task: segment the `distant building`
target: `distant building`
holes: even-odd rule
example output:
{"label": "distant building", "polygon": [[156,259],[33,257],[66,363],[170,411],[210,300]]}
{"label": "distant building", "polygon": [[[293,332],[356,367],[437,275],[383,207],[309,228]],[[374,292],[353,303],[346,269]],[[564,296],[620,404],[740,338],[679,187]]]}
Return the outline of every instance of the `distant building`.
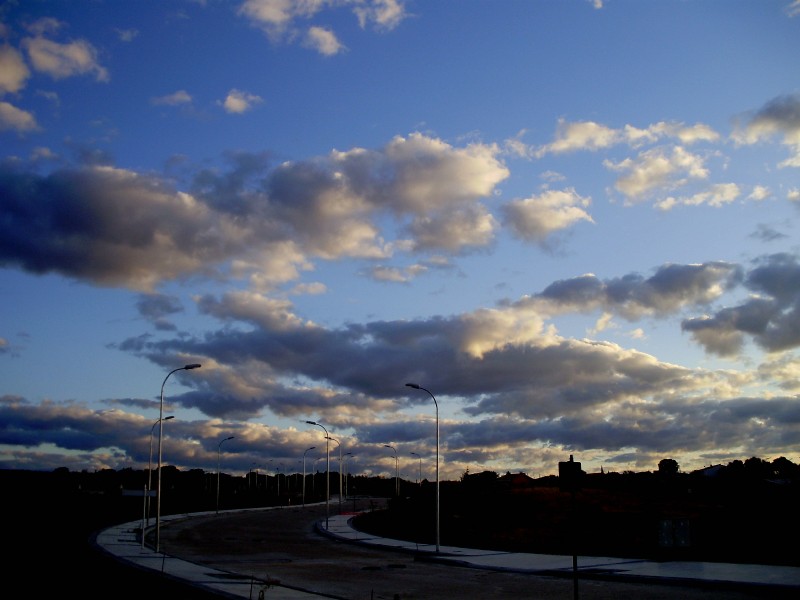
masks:
{"label": "distant building", "polygon": [[707,467],[693,471],[691,475],[697,475],[705,477],[717,477],[722,473],[726,466],[719,464],[715,465],[711,465]]}

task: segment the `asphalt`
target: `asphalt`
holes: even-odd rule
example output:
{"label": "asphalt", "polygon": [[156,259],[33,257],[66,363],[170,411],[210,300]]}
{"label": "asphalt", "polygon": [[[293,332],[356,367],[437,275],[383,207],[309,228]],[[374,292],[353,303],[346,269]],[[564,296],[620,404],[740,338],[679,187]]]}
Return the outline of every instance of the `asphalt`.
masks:
{"label": "asphalt", "polygon": [[[721,587],[735,589],[739,586],[763,590],[764,598],[779,594],[800,597],[800,567],[680,561],[656,561],[625,558],[518,553],[443,546],[438,547],[400,540],[377,537],[357,530],[352,526],[353,512],[324,517],[316,521],[315,528],[319,535],[381,551],[414,553],[416,559],[447,565],[456,565],[491,571],[511,572],[579,579],[597,579]],[[155,550],[142,542],[142,521],[136,521],[113,526],[97,533],[94,541],[98,547],[119,560],[139,568],[153,570],[211,592],[232,598],[295,600],[322,597],[320,593],[283,586],[277,581],[263,580],[229,571],[216,569]],[[193,513],[161,516],[162,527],[177,519],[184,521],[214,513]],[[249,509],[249,511],[277,510],[267,508]]]}

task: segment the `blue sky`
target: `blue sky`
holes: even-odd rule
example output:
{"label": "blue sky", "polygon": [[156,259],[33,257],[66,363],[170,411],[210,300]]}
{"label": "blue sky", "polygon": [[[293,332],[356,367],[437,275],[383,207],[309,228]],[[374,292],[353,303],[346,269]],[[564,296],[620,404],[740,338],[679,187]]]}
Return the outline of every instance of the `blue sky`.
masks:
{"label": "blue sky", "polygon": [[[800,459],[800,244],[800,3],[796,0],[678,1],[588,0],[547,1],[253,0],[172,2],[5,2],[0,14],[0,467],[38,470],[146,468],[164,383],[164,462],[183,468],[217,469],[240,474],[252,468],[297,472],[306,449],[310,460],[325,454],[321,422],[350,459],[348,471],[394,476],[394,446],[402,475],[414,480],[420,455],[424,477],[434,477],[436,406],[439,414],[443,478],[486,469],[546,475],[572,453],[588,472],[656,469],[661,458],[674,458],[684,471],[750,457]],[[201,369],[169,373],[192,362]]]}

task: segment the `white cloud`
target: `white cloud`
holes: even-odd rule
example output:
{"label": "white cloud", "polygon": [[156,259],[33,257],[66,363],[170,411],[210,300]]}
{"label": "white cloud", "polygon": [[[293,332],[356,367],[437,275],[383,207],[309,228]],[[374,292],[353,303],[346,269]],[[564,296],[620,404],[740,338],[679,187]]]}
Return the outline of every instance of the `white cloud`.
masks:
{"label": "white cloud", "polygon": [[403,268],[384,266],[384,265],[372,267],[369,271],[369,276],[373,279],[380,281],[399,283],[406,283],[412,280],[419,275],[427,271],[427,267],[417,264]]}
{"label": "white cloud", "polygon": [[29,32],[38,37],[47,34],[54,34],[61,30],[65,25],[64,23],[55,18],[50,17],[46,17],[37,20],[29,24],[26,28]]}
{"label": "white cloud", "polygon": [[33,131],[38,129],[38,125],[33,114],[18,108],[6,102],[0,101],[0,130]]}
{"label": "white cloud", "polygon": [[705,166],[703,158],[698,155],[690,153],[680,146],[675,146],[669,152],[663,148],[656,148],[642,153],[635,159],[628,159],[615,163],[609,160],[604,161],[604,165],[611,170],[627,173],[615,181],[615,188],[626,196],[629,201],[638,201],[642,199],[655,189],[680,187],[685,184],[691,179],[705,179],[708,175],[708,171]]}
{"label": "white cloud", "polygon": [[[669,210],[678,205],[690,206],[707,205],[716,208],[718,208],[733,201],[740,196],[741,191],[738,185],[731,183],[725,184],[715,184],[710,186],[708,190],[686,197],[681,198],[669,197],[655,204],[655,207],[661,210]],[[759,194],[754,192],[756,196]]]}
{"label": "white cloud", "polygon": [[331,56],[340,53],[346,49],[339,41],[334,33],[330,30],[322,27],[315,26],[308,29],[304,44],[305,46],[316,50],[320,53],[326,56]]}
{"label": "white cloud", "polygon": [[572,187],[564,190],[548,190],[539,195],[511,201],[502,208],[504,216],[504,223],[516,237],[530,242],[544,243],[553,233],[570,227],[580,221],[594,222],[592,218],[585,210],[591,203],[591,198],[581,197]]}
{"label": "white cloud", "polygon": [[131,28],[133,29],[115,29],[119,39],[124,42],[130,42],[134,40],[139,34],[139,30]]}
{"label": "white cloud", "polygon": [[78,75],[93,74],[98,81],[109,81],[108,71],[97,62],[97,52],[91,44],[83,40],[77,40],[69,43],[63,44],[41,37],[23,39],[22,43],[35,70],[46,73],[55,79],[62,79]]}
{"label": "white cloud", "polygon": [[[251,24],[263,30],[273,43],[297,41],[300,37],[297,21],[301,19],[311,19],[323,12],[351,8],[362,28],[372,24],[376,30],[387,31],[394,29],[407,17],[404,4],[401,0],[349,0],[339,1],[317,0],[245,0],[237,10],[237,14],[249,20]],[[302,44],[326,55],[331,55],[341,52],[345,47],[339,41],[334,31],[327,27],[312,25],[302,37]]]}
{"label": "white cloud", "polygon": [[152,98],[150,103],[157,105],[166,105],[175,106],[192,102],[192,96],[184,90],[180,90],[168,95]]}
{"label": "white cloud", "polygon": [[305,6],[307,13],[311,10],[313,15],[315,3],[311,2],[306,3],[296,2],[292,0],[246,0],[239,8],[237,12],[259,25],[270,31],[278,32],[286,28]]}
{"label": "white cloud", "polygon": [[23,89],[30,74],[30,72],[23,59],[22,55],[15,49],[7,45],[5,46],[0,46],[0,94],[11,93],[15,93]]}
{"label": "white cloud", "polygon": [[756,201],[762,201],[768,198],[771,193],[769,188],[765,186],[756,185],[748,196],[748,199]]}
{"label": "white cloud", "polygon": [[377,28],[382,29],[391,30],[401,23],[407,16],[403,2],[396,0],[373,0],[370,2],[356,4],[353,10],[357,16],[361,27],[364,28],[367,24],[371,22],[375,24]]}
{"label": "white cloud", "polygon": [[241,114],[253,108],[254,105],[263,102],[262,98],[256,95],[234,89],[232,89],[228,94],[222,104],[226,112],[234,114]]}
{"label": "white cloud", "polygon": [[37,147],[32,150],[31,156],[32,160],[54,160],[58,158],[58,155],[51,150],[50,148],[46,147]]}
{"label": "white cloud", "polygon": [[291,289],[290,293],[296,295],[319,295],[327,293],[327,287],[325,284],[318,282],[311,282],[313,283],[308,283],[296,285]]}
{"label": "white cloud", "polygon": [[569,123],[562,119],[559,119],[554,141],[536,151],[536,155],[540,157],[547,153],[561,153],[579,150],[595,150],[608,147],[618,143],[624,138],[619,131],[594,122],[583,122]]}
{"label": "white cloud", "polygon": [[[560,119],[558,122],[554,141],[537,149],[534,155],[540,158],[549,153],[556,154],[579,151],[596,151],[624,143],[634,147],[639,147],[647,143],[654,143],[663,138],[674,138],[685,144],[691,144],[702,141],[717,141],[720,136],[711,127],[700,123],[690,126],[673,122],[657,122],[643,129],[627,124],[621,129],[615,129],[592,121],[570,122]],[[519,153],[520,149],[518,144],[512,147]]]}

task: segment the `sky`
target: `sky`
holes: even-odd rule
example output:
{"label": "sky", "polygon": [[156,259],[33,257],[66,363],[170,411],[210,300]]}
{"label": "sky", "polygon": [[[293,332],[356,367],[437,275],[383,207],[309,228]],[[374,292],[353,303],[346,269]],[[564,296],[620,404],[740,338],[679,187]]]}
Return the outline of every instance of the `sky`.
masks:
{"label": "sky", "polygon": [[486,470],[545,476],[572,455],[587,473],[657,470],[661,459],[675,459],[684,472],[750,458],[800,460],[800,0],[166,0],[25,0],[0,4],[0,469],[148,469],[160,437],[164,464],[241,475],[251,470],[282,473],[344,468],[351,473],[434,480],[438,442],[441,480]]}

